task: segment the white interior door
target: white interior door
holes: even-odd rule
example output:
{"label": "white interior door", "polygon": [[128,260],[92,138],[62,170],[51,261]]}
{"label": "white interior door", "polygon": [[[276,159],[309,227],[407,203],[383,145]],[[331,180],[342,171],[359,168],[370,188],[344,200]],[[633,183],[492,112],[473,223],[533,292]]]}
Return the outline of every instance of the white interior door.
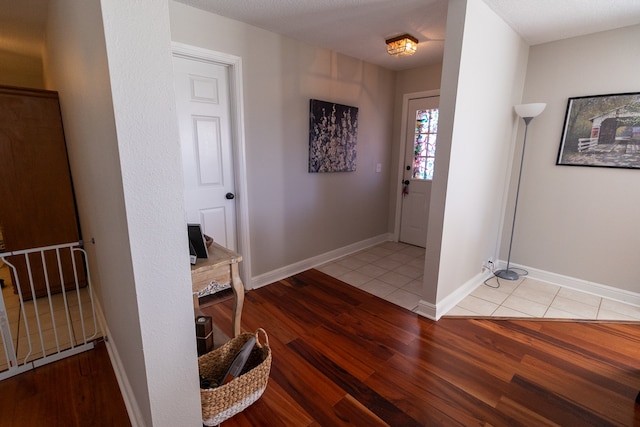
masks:
{"label": "white interior door", "polygon": [[201,224],[204,232],[221,245],[233,250],[237,250],[235,193],[229,87],[228,66],[175,56],[173,60],[177,110],[184,174],[184,193],[187,222]]}
{"label": "white interior door", "polygon": [[437,130],[439,96],[408,99],[406,123],[406,142],[405,146],[402,190],[403,194],[402,199],[400,227],[400,241],[422,247],[426,247],[428,217],[434,161]]}

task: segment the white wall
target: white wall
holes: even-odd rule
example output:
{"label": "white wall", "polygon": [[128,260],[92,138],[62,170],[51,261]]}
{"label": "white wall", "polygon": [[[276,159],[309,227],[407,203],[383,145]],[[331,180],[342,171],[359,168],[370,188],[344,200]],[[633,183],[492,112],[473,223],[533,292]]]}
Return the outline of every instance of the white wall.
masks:
{"label": "white wall", "polygon": [[88,244],[92,277],[96,283],[108,330],[108,345],[135,425],[158,426],[201,425],[192,301],[182,196],[181,164],[173,97],[168,6],[159,2],[133,2],[119,0],[100,3],[58,0],[51,3],[47,31],[46,73],[49,87],[59,91],[74,183],[85,242],[95,238],[95,245]]}
{"label": "white wall", "polygon": [[[246,24],[192,8],[180,3],[171,2],[171,34],[174,41],[242,57],[247,157],[252,274],[259,275],[388,232],[390,153],[389,146],[392,135],[394,80],[394,72],[324,49],[317,48]],[[317,174],[308,174],[308,122],[310,98],[334,102],[359,107],[359,121],[356,172]],[[375,173],[377,163],[382,164],[382,173]]]}
{"label": "white wall", "polygon": [[424,295],[432,308],[462,287],[479,276],[483,260],[497,255],[507,176],[514,132],[515,117],[512,106],[521,99],[528,48],[515,32],[481,1],[453,0],[450,4],[447,28],[440,108],[439,141],[429,218]]}
{"label": "white wall", "polygon": [[[634,292],[640,292],[640,228],[637,224],[640,217],[640,170],[555,166],[568,98],[573,97],[639,91],[640,51],[637,44],[640,39],[640,25],[615,30],[540,45],[531,47],[524,94],[524,102],[547,102],[547,109],[530,124],[529,128],[512,254],[512,262],[554,273]],[[503,240],[502,258],[506,260],[508,243]],[[521,144],[524,127],[521,123],[518,140]],[[505,230],[505,240],[509,233]]]}

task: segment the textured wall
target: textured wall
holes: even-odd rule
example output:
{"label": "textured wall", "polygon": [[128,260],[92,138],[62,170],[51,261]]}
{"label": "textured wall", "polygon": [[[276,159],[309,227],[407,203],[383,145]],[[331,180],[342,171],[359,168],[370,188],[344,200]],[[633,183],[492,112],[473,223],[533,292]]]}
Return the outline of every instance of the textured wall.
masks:
{"label": "textured wall", "polygon": [[[635,292],[640,292],[640,265],[637,261],[640,248],[640,228],[635,225],[640,214],[640,200],[636,190],[640,185],[640,171],[634,170],[559,166],[555,165],[561,137],[568,97],[639,91],[638,70],[640,66],[640,55],[636,44],[640,37],[640,25],[619,29],[535,46],[531,48],[524,94],[524,102],[547,102],[546,110],[530,124],[528,136],[512,256],[512,260],[521,264],[562,275]],[[503,241],[502,257],[506,258],[507,242]],[[520,124],[519,145],[523,136],[523,126]]]}
{"label": "textured wall", "polygon": [[512,107],[521,97],[528,48],[515,32],[483,3],[461,0],[450,2],[450,13],[447,26],[447,37],[441,94],[440,134],[430,208],[427,248],[426,288],[431,294],[431,303],[442,300],[470,281],[478,280],[482,262],[497,253],[509,160],[515,120]]}
{"label": "textured wall", "polygon": [[[171,2],[172,37],[174,41],[242,57],[244,76],[244,97],[252,273],[254,277],[339,248],[387,233],[390,160],[390,141],[392,137],[394,80],[393,72],[344,55],[315,47],[236,21]],[[356,172],[308,174],[308,122],[310,98],[359,107],[357,155],[357,168]],[[382,172],[376,173],[376,164],[382,164]]]}
{"label": "textured wall", "polygon": [[93,272],[107,324],[110,348],[135,425],[158,426],[201,425],[189,266],[182,195],[182,176],[174,98],[167,4],[160,2],[107,1],[102,3],[62,0],[51,3],[46,60],[48,86],[59,91],[82,227],[88,245]]}

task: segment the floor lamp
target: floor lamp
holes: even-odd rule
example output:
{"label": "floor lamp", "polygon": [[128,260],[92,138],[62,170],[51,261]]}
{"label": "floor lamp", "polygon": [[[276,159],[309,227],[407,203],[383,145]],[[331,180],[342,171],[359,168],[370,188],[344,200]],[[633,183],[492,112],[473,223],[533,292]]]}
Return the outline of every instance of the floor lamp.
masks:
{"label": "floor lamp", "polygon": [[524,120],[525,124],[525,129],[523,146],[522,150],[520,166],[518,178],[512,226],[510,239],[508,256],[506,268],[495,272],[496,277],[509,280],[516,280],[519,278],[519,274],[515,271],[509,269],[510,265],[510,259],[514,232],[520,187],[520,186],[527,135],[528,126],[532,119],[540,114],[545,109],[546,105],[545,103],[533,103],[529,104],[523,104],[514,106],[516,114]]}

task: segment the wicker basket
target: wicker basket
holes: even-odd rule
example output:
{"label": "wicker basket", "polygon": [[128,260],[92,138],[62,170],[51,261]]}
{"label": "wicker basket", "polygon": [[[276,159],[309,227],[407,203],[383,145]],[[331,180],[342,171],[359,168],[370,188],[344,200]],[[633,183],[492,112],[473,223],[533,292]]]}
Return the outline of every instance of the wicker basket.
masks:
{"label": "wicker basket", "polygon": [[[221,386],[214,388],[200,390],[201,398],[203,424],[207,426],[215,426],[237,414],[255,402],[263,393],[266,388],[270,371],[272,357],[266,332],[260,328],[254,333],[243,333],[229,341],[219,348],[199,357],[199,369],[201,377],[214,381],[223,376],[236,355],[247,341],[252,337],[256,336],[256,343],[240,376]],[[260,335],[264,341],[262,343]]]}

